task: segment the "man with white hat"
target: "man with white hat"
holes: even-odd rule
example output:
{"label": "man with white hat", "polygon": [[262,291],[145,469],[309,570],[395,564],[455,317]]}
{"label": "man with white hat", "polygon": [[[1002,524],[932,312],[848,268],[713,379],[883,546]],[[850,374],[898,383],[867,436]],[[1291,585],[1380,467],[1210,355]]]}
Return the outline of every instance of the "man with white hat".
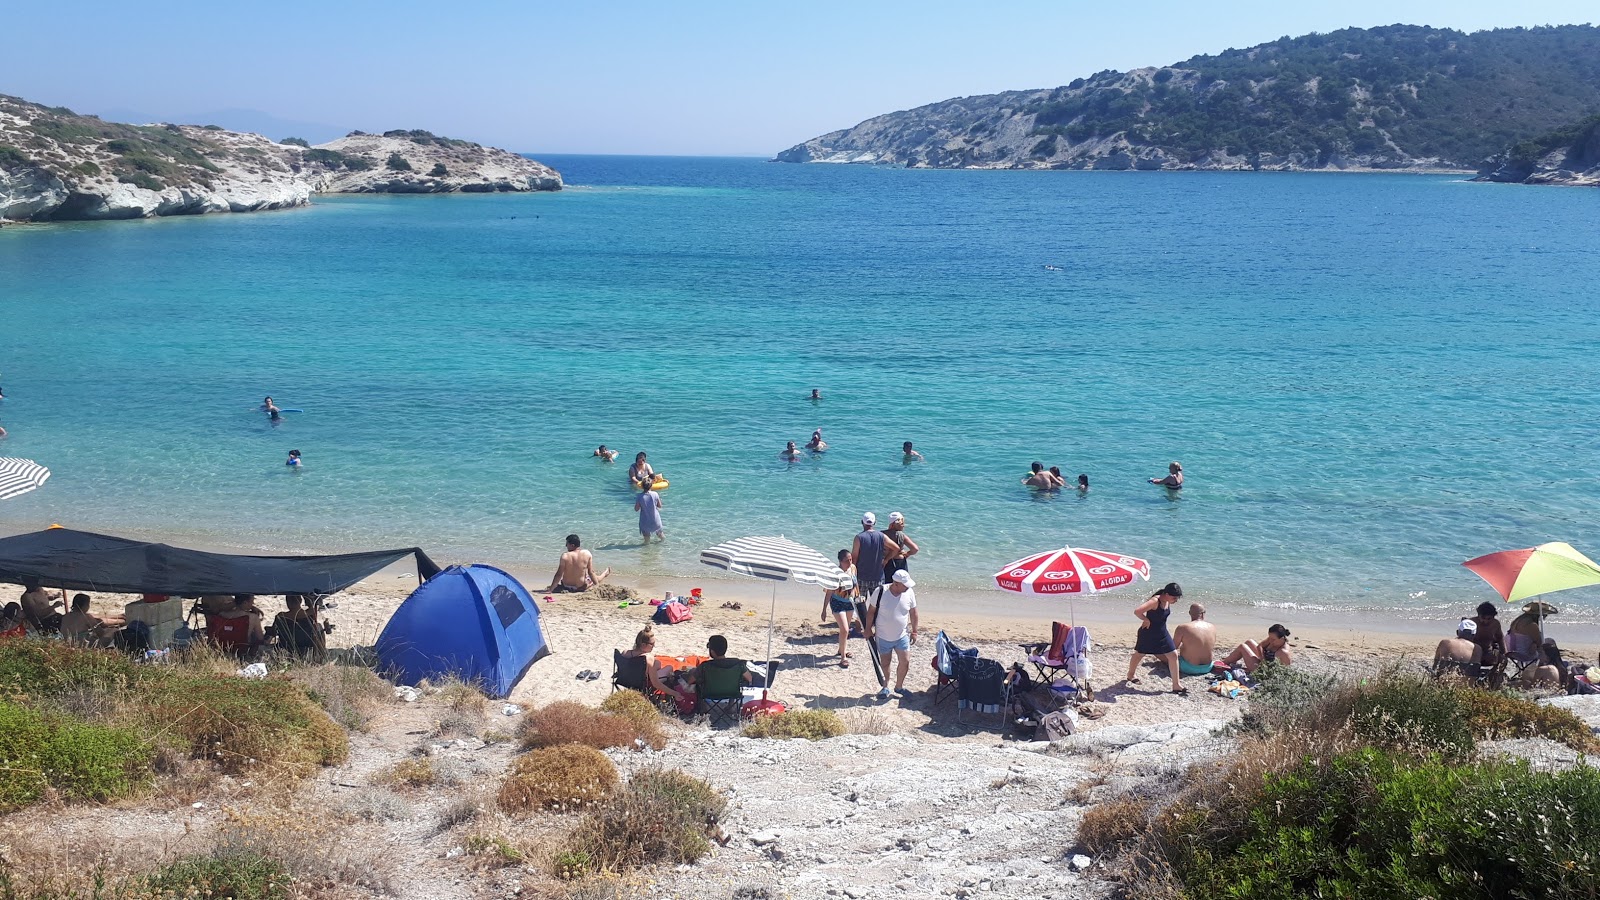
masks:
{"label": "man with white hat", "polygon": [[856,569],[858,588],[862,596],[869,597],[884,583],[884,561],[899,555],[900,547],[884,533],[874,530],[876,521],[875,513],[869,511],[861,517],[862,531],[854,538],[851,553]]}
{"label": "man with white hat", "polygon": [[877,696],[883,700],[903,697],[904,683],[909,670],[909,649],[916,641],[919,624],[914,587],[915,583],[906,569],[895,571],[887,587],[875,591],[866,621],[877,650],[883,670],[888,671],[891,653],[895,655],[898,663],[895,675],[895,685],[892,690],[885,684]]}
{"label": "man with white hat", "polygon": [[1434,670],[1436,674],[1453,670],[1460,671],[1476,677],[1482,661],[1482,650],[1474,640],[1477,633],[1477,624],[1471,617],[1459,620],[1455,638],[1441,640],[1437,647],[1434,662]]}

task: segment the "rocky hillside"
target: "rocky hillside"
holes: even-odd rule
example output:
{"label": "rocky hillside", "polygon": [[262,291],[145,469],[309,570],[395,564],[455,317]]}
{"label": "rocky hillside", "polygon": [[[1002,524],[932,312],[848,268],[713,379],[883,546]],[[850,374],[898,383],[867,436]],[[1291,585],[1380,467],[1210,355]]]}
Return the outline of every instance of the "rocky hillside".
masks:
{"label": "rocky hillside", "polygon": [[1600,186],[1600,114],[1577,123],[1513,145],[1506,152],[1491,159],[1481,172],[1478,180],[1511,183]]}
{"label": "rocky hillside", "polygon": [[358,133],[315,147],[290,139],[281,143],[254,134],[231,132],[213,126],[117,124],[0,94],[0,220],[54,220],[109,219],[274,209],[306,205],[314,193],[420,193],[561,190],[561,176],[551,168],[509,152],[419,131],[392,131],[380,136]]}
{"label": "rocky hillside", "polygon": [[1129,72],[1104,71],[1057,88],[960,98],[876,117],[779,152],[777,161],[870,163],[943,168],[1245,169],[1478,169],[1484,160],[1524,136],[1560,127],[1600,108],[1600,29],[1588,25],[1464,32],[1419,26],[1398,25],[1315,34]]}

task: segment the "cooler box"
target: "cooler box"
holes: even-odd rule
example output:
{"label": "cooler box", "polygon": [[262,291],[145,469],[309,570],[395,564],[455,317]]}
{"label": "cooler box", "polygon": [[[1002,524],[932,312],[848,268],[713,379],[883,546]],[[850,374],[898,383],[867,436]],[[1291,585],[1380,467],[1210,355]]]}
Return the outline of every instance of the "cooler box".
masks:
{"label": "cooler box", "polygon": [[185,621],[183,601],[174,598],[159,602],[138,601],[125,606],[125,620],[130,623],[136,621],[144,622],[150,628],[151,649],[161,649],[167,647],[172,643],[175,634]]}

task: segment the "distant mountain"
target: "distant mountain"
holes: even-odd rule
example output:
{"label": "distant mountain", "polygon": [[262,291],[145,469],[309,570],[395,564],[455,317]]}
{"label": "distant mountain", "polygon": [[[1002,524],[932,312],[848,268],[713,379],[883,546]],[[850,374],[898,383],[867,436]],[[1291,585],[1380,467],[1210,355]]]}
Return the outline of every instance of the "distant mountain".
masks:
{"label": "distant mountain", "polygon": [[1600,108],[1600,28],[1579,25],[1466,33],[1422,26],[1397,25],[1302,36],[1191,59],[1165,67],[1101,72],[1056,88],[961,98],[883,115],[789,148],[775,158],[785,162],[846,162],[946,168],[1244,169],[1478,169],[1485,159],[1527,136],[1562,127]]}
{"label": "distant mountain", "polygon": [[1478,180],[1512,183],[1600,186],[1600,113],[1575,123],[1517,143],[1490,160],[1484,167]]}
{"label": "distant mountain", "polygon": [[98,112],[97,116],[107,121],[141,124],[172,122],[191,123],[197,125],[216,125],[231,131],[258,134],[276,140],[292,137],[302,138],[313,144],[325,143],[343,136],[351,129],[327,124],[283,118],[254,109],[231,108],[227,109],[171,116],[160,116],[127,109],[109,109]]}
{"label": "distant mountain", "polygon": [[314,193],[425,193],[554,191],[563,188],[561,177],[553,169],[510,152],[412,129],[372,135],[356,132],[315,147],[297,136],[278,141],[256,133],[228,131],[217,125],[121,124],[0,94],[0,219],[36,220],[114,219],[287,208],[307,204]]}

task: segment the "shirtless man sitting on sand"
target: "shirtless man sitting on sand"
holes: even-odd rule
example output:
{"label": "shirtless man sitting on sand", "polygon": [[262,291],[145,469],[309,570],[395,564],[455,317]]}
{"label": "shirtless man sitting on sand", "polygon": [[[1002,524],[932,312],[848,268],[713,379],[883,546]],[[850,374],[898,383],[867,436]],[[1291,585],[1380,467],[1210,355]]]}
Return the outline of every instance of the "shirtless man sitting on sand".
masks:
{"label": "shirtless man sitting on sand", "polygon": [[1180,674],[1185,676],[1209,674],[1213,667],[1216,636],[1215,627],[1204,619],[1207,610],[1201,603],[1192,603],[1189,608],[1190,622],[1177,626],[1173,632],[1174,643],[1178,653]]}
{"label": "shirtless man sitting on sand", "polygon": [[552,593],[580,593],[591,589],[601,583],[610,573],[609,567],[597,576],[593,571],[593,561],[591,552],[581,548],[580,537],[576,534],[569,534],[566,539],[566,551],[561,555],[556,572],[547,590]]}

